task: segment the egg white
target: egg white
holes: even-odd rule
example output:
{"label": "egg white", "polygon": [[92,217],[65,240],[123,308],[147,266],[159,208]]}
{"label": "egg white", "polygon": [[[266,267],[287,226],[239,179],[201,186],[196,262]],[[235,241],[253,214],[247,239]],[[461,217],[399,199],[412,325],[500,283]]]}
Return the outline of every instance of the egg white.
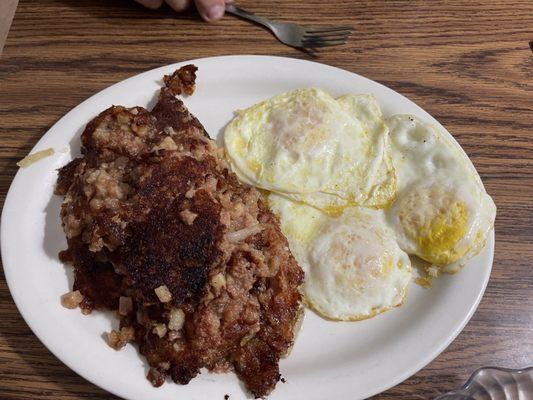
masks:
{"label": "egg white", "polygon": [[478,175],[465,154],[434,127],[412,116],[404,115],[396,115],[387,120],[390,131],[393,162],[396,170],[398,189],[398,197],[387,213],[387,220],[394,230],[401,248],[409,254],[415,255],[439,267],[451,266],[448,271],[456,270],[484,246],[488,233],[493,227],[496,210],[494,203],[485,190]]}
{"label": "egg white", "polygon": [[281,227],[289,242],[290,249],[306,274],[303,290],[306,303],[323,317],[334,320],[359,320],[371,317],[399,305],[403,302],[412,273],[409,257],[398,247],[392,231],[385,223],[383,211],[360,207],[347,207],[339,217],[333,217],[305,204],[299,204],[275,194],[269,194],[268,201],[271,208],[280,218]]}
{"label": "egg white", "polygon": [[261,188],[280,193],[296,201],[301,201],[325,210],[337,212],[346,206],[362,204],[379,207],[389,203],[395,195],[395,178],[390,157],[387,130],[374,97],[345,96],[337,101],[327,93],[319,89],[307,88],[281,94],[238,113],[226,128],[224,136],[227,155],[234,170],[242,180]]}

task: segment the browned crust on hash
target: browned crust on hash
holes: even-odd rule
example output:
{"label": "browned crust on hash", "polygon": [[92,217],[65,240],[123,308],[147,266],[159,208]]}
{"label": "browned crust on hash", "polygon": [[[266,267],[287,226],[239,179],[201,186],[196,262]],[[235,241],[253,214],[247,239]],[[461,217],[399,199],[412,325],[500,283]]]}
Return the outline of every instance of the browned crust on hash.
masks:
{"label": "browned crust on hash", "polygon": [[[82,156],[74,160],[59,171],[56,193],[64,196],[61,216],[69,248],[60,254],[61,259],[74,266],[75,278],[73,290],[79,290],[83,296],[80,307],[85,314],[97,309],[119,310],[120,330],[109,333],[108,343],[115,348],[123,347],[132,337],[151,367],[147,378],[156,386],[161,385],[168,376],[177,383],[186,384],[204,367],[214,371],[234,370],[256,397],[267,396],[279,380],[279,361],[288,351],[294,340],[296,323],[300,314],[301,300],[298,288],[303,279],[303,273],[291,254],[276,217],[263,205],[257,190],[240,183],[228,168],[221,151],[208,136],[200,123],[173,94],[175,87],[161,89],[158,102],[151,112],[139,107],[128,108],[116,106],[107,109],[89,123],[82,135]],[[172,75],[170,85],[178,86],[184,93],[193,89],[196,67],[187,66]]]}
{"label": "browned crust on hash", "polygon": [[171,75],[165,75],[163,79],[166,86],[174,95],[182,95],[180,94],[192,95],[195,89],[196,72],[198,68],[193,65],[187,65],[177,70]]}

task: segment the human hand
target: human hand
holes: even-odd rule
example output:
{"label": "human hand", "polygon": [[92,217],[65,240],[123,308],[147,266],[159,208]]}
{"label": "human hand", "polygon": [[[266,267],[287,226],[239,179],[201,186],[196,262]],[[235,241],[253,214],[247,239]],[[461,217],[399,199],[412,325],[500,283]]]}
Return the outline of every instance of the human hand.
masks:
{"label": "human hand", "polygon": [[156,9],[160,7],[164,1],[172,8],[176,11],[180,12],[185,10],[191,6],[194,3],[202,18],[208,22],[220,19],[224,15],[225,7],[225,0],[153,0],[135,0],[138,2],[149,8]]}

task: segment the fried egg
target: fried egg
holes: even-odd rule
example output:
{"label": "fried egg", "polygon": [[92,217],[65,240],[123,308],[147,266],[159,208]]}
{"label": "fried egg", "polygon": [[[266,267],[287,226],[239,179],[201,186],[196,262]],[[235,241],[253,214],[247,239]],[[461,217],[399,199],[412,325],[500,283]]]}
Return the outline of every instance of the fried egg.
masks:
{"label": "fried egg", "polygon": [[358,320],[368,318],[399,305],[403,302],[412,273],[409,257],[398,247],[392,230],[386,225],[383,211],[360,207],[347,207],[339,217],[333,217],[312,207],[294,202],[276,194],[269,194],[268,203],[272,210],[279,216],[282,230],[288,240],[291,251],[306,273],[303,289],[306,303],[323,317],[334,320]]}
{"label": "fried egg", "polygon": [[282,194],[294,200],[303,202],[333,213],[340,213],[345,206],[362,204],[379,207],[389,203],[395,195],[395,178],[390,159],[390,149],[388,143],[387,128],[382,119],[381,112],[374,99],[369,97],[354,98],[348,97],[336,100],[324,91],[313,88],[304,88],[281,94],[237,113],[236,117],[226,127],[224,135],[226,153],[233,169],[242,180],[255,186]]}
{"label": "fried egg", "polygon": [[415,117],[406,115],[396,115],[387,120],[390,132],[393,162],[396,171],[398,190],[398,197],[387,213],[387,220],[394,230],[400,247],[409,254],[415,255],[436,266],[445,267],[448,272],[454,272],[484,247],[487,236],[494,223],[496,208],[491,198],[486,192],[477,173],[465,154],[432,125],[423,122]]}
{"label": "fried egg", "polygon": [[440,272],[455,272],[482,249],[494,224],[496,209],[491,197],[487,194],[475,169],[464,152],[435,127],[409,115],[397,115],[385,120],[375,96],[369,95],[345,95],[335,99],[321,89],[307,88],[281,94],[238,113],[226,128],[224,134],[226,154],[233,169],[241,180],[264,190],[268,205],[280,218],[281,228],[288,240],[291,251],[306,274],[303,290],[307,305],[323,317],[334,320],[358,320],[368,318],[402,304],[412,275],[411,256],[417,256],[427,268],[432,278]]}
{"label": "fried egg", "polygon": [[364,205],[379,208],[388,206],[392,201],[396,195],[397,186],[395,170],[392,161],[392,156],[389,142],[388,127],[385,123],[382,112],[375,96],[368,94],[352,95],[354,94],[347,94],[336,99],[343,108],[362,123],[368,136],[374,140],[377,147],[383,149],[378,153],[383,155],[379,163],[373,165],[378,171],[370,171],[370,176],[374,176],[377,178],[368,183],[372,186],[367,190],[370,194]]}

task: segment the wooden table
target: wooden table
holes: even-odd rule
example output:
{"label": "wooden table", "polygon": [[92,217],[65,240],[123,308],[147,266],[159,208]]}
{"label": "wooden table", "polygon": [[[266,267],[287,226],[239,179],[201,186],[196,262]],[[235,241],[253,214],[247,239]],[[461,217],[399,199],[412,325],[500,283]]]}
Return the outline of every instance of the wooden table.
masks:
{"label": "wooden table", "polygon": [[[485,1],[346,1],[262,1],[242,0],[241,5],[263,15],[306,23],[354,24],[355,32],[349,44],[322,52],[317,61],[350,70],[382,83],[409,97],[433,115],[451,131],[473,160],[498,208],[496,227],[497,242],[492,276],[481,305],[465,329],[446,351],[421,371],[400,385],[380,395],[376,399],[430,399],[442,392],[460,386],[476,368],[486,365],[522,367],[533,363],[533,55],[528,43],[533,37],[533,4],[531,0]],[[2,203],[17,168],[15,164],[58,119],[81,101],[114,83],[151,68],[193,58],[234,54],[261,54],[306,58],[305,54],[277,43],[268,32],[230,16],[215,24],[202,23],[195,14],[175,15],[167,9],[148,11],[128,0],[21,0],[0,63],[0,199]],[[0,399],[110,399],[114,397],[76,375],[52,355],[31,332],[17,311],[2,275],[0,281]]]}

